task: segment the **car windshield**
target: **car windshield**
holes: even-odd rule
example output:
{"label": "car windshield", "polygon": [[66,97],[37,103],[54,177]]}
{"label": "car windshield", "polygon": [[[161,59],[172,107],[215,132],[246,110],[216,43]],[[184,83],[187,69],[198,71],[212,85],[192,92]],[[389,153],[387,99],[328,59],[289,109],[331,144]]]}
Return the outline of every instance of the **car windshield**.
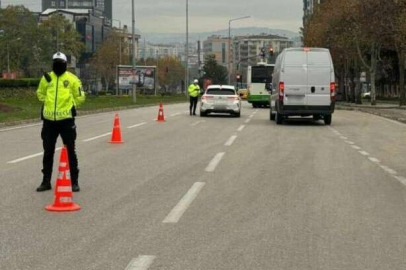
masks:
{"label": "car windshield", "polygon": [[229,89],[212,88],[207,90],[206,94],[211,95],[235,95],[235,90]]}

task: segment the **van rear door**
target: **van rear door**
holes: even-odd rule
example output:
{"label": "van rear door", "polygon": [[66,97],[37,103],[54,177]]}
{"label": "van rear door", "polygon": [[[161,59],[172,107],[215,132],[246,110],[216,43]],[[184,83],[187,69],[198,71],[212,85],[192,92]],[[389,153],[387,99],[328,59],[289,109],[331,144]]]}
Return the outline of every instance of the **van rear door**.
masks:
{"label": "van rear door", "polygon": [[307,64],[307,53],[302,50],[290,50],[286,52],[283,62],[281,81],[285,83],[285,90],[284,105],[307,106],[307,100],[308,83]]}
{"label": "van rear door", "polygon": [[308,63],[307,67],[308,71],[308,81],[307,102],[308,106],[330,106],[331,102],[330,95],[330,83],[334,82],[334,78],[331,78],[333,70],[332,65],[331,57],[329,51],[325,50],[320,51],[316,50],[317,51],[309,51],[307,54]]}

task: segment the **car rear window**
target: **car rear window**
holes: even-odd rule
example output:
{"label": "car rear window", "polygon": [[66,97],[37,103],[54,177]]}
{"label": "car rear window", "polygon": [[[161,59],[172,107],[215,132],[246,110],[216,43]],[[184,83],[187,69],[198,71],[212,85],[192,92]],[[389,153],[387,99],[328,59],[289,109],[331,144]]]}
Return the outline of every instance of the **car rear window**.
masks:
{"label": "car rear window", "polygon": [[235,90],[230,89],[226,89],[212,88],[213,89],[208,89],[206,93],[206,94],[213,95],[236,95]]}

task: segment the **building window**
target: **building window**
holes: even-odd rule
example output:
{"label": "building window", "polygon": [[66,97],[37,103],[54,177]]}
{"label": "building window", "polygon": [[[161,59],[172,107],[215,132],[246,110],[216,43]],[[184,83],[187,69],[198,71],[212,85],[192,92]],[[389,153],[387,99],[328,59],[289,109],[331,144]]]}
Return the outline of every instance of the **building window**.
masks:
{"label": "building window", "polygon": [[63,1],[60,2],[60,7],[64,8],[65,6],[65,2]]}
{"label": "building window", "polygon": [[56,7],[56,2],[55,1],[51,1],[51,5],[52,7]]}

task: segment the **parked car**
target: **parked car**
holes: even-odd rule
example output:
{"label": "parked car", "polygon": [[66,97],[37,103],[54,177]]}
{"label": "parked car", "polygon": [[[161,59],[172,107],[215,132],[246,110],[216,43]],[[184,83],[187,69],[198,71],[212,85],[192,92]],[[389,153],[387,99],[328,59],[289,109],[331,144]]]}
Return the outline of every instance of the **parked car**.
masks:
{"label": "parked car", "polygon": [[273,86],[271,92],[271,101],[270,120],[276,120],[276,124],[281,124],[288,116],[313,116],[314,120],[323,119],[326,125],[330,125],[332,121],[332,117],[335,107],[335,77],[332,59],[328,49],[316,48],[291,48],[285,50],[278,56],[273,76]]}
{"label": "parked car", "polygon": [[203,96],[201,97],[200,116],[202,117],[206,116],[211,113],[228,113],[235,116],[240,117],[241,113],[241,100],[236,91],[234,86],[224,85],[210,85],[207,89]]}

